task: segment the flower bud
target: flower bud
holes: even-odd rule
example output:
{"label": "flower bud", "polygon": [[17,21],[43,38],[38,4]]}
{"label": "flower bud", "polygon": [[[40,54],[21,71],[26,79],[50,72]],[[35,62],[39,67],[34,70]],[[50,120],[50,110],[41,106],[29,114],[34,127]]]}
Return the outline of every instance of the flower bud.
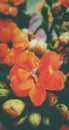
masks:
{"label": "flower bud", "polygon": [[69,32],[64,32],[66,33],[62,33],[59,38],[59,40],[60,42],[65,44],[69,44]]}
{"label": "flower bud", "polygon": [[6,101],[2,106],[3,111],[12,118],[15,118],[21,115],[22,111],[23,112],[25,108],[25,103],[22,101],[18,99],[10,99]]}
{"label": "flower bud", "polygon": [[48,92],[46,101],[49,106],[53,106],[58,102],[58,98],[55,94],[51,93],[49,93]]}
{"label": "flower bud", "polygon": [[69,122],[69,110],[67,111],[59,113],[62,115],[63,119],[68,120]]}
{"label": "flower bud", "polygon": [[32,125],[30,126],[36,127],[40,125],[41,119],[41,115],[39,113],[35,112],[33,114],[32,112],[29,116],[29,123]]}
{"label": "flower bud", "polygon": [[[7,97],[10,95],[10,90],[5,89],[1,88],[0,89],[0,98]],[[1,85],[1,87],[2,87],[2,86]]]}
{"label": "flower bud", "polygon": [[29,50],[30,50],[34,51],[36,55],[41,56],[43,55],[46,50],[47,46],[47,45],[43,40],[39,39],[35,39],[31,40],[31,41],[29,45]]}
{"label": "flower bud", "polygon": [[56,2],[52,5],[51,10],[53,14],[57,14],[61,12],[61,4],[57,2]]}
{"label": "flower bud", "polygon": [[3,82],[0,82],[0,89],[4,89],[6,86],[7,85]]}
{"label": "flower bud", "polygon": [[49,117],[45,117],[44,116],[43,121],[44,126],[49,126],[50,125],[50,121]]}
{"label": "flower bud", "polygon": [[68,107],[64,104],[57,104],[56,107],[59,112],[64,112],[68,111]]}
{"label": "flower bud", "polygon": [[14,124],[13,122],[14,126],[18,126],[22,124],[26,121],[27,117],[27,113],[26,112],[24,116],[20,116],[22,117],[17,119],[19,120],[14,121]]}

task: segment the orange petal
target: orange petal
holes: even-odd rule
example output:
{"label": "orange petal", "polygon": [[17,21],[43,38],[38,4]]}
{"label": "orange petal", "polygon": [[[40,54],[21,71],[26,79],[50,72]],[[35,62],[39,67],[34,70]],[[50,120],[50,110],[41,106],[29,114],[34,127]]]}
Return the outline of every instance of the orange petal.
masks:
{"label": "orange petal", "polygon": [[13,80],[13,76],[16,76],[18,79],[19,80],[23,82],[24,82],[29,79],[32,79],[32,75],[31,72],[28,72],[20,68],[19,69],[16,65],[12,67],[12,70],[11,68],[9,75],[11,80],[12,78]]}
{"label": "orange petal", "polygon": [[24,2],[24,0],[13,0],[14,5],[17,6]]}
{"label": "orange petal", "polygon": [[34,86],[36,87],[32,87],[29,92],[29,96],[32,102],[35,106],[39,106],[42,105],[42,104],[46,98],[46,91],[45,90],[40,88],[41,87]]}
{"label": "orange petal", "polygon": [[9,49],[7,45],[2,43],[0,43],[0,57],[4,57],[9,51]]}
{"label": "orange petal", "polygon": [[59,91],[63,89],[64,89],[64,76],[63,72],[62,72],[59,70],[55,71],[53,73],[47,81],[48,82],[44,82],[41,84],[44,89],[53,90]]}
{"label": "orange petal", "polygon": [[10,78],[15,75],[17,75],[18,68],[15,64],[10,70],[9,74]]}
{"label": "orange petal", "polygon": [[0,41],[5,42],[7,42],[11,41],[12,31],[13,31],[15,27],[17,27],[16,23],[9,19],[5,19],[4,21],[4,19],[0,19]]}
{"label": "orange petal", "polygon": [[58,2],[59,2],[65,7],[69,7],[69,0],[58,0]]}
{"label": "orange petal", "polygon": [[[53,70],[51,66],[47,67],[49,68],[44,68],[43,71],[41,71],[38,78],[39,78],[39,82],[41,85],[41,87],[44,86],[45,86],[45,87],[42,88],[47,89],[46,88],[46,85],[46,84],[50,77],[53,73]],[[45,85],[43,85],[43,84],[44,84]]]}
{"label": "orange petal", "polygon": [[3,58],[3,64],[8,64],[6,65],[12,66],[15,62],[15,54],[13,50],[14,49],[10,49],[9,53]]}
{"label": "orange petal", "polygon": [[46,52],[43,56],[40,61],[39,72],[40,72],[46,67],[51,66],[54,70],[58,69],[60,61],[60,55],[53,51],[48,51],[50,52]]}
{"label": "orange petal", "polygon": [[29,51],[30,52],[27,51],[25,51],[21,53],[16,57],[16,62],[17,66],[27,71],[33,71],[31,70],[37,67],[37,65],[39,65],[40,60],[39,59],[34,53]]}
{"label": "orange petal", "polygon": [[8,10],[9,15],[13,16],[14,18],[18,13],[18,9],[19,8],[15,7],[10,6]]}
{"label": "orange petal", "polygon": [[12,89],[16,96],[25,97],[23,96],[28,96],[29,92],[32,87],[34,87],[35,84],[34,84],[33,80],[28,80],[23,83],[22,81],[20,84],[18,80],[13,80],[15,81],[12,81],[10,85]]}
{"label": "orange petal", "polygon": [[29,43],[28,37],[26,33],[22,31],[17,27],[18,28],[15,28],[14,32],[13,30],[12,38],[12,42],[14,47],[17,48],[22,48],[24,51],[27,47],[28,49]]}

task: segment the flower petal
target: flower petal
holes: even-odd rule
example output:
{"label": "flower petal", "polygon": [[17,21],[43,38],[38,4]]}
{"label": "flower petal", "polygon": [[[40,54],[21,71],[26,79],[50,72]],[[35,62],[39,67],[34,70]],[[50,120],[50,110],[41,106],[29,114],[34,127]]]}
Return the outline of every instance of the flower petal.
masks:
{"label": "flower petal", "polygon": [[22,31],[17,27],[18,28],[15,28],[12,35],[12,39],[13,47],[16,48],[22,48],[24,51],[27,47],[28,49],[29,43],[28,37],[26,33]]}
{"label": "flower petal", "polygon": [[35,106],[39,106],[42,105],[42,104],[46,98],[46,91],[45,90],[40,88],[41,87],[34,86],[36,87],[32,87],[29,92],[29,96],[32,102]]}
{"label": "flower petal", "polygon": [[60,61],[60,55],[53,51],[48,51],[50,52],[46,52],[43,56],[40,61],[39,72],[40,72],[46,67],[51,66],[53,69],[54,70],[58,69]]}
{"label": "flower petal", "polygon": [[63,72],[62,72],[59,70],[55,71],[54,71],[52,75],[50,77],[46,82],[44,81],[43,80],[42,87],[42,88],[50,90],[54,90],[59,91],[63,89],[64,89],[64,76]]}
{"label": "flower petal", "polygon": [[59,2],[65,7],[69,7],[69,0],[58,0],[58,2]]}
{"label": "flower petal", "polygon": [[14,78],[14,81],[10,83],[11,88],[15,94],[16,96],[25,97],[23,96],[28,96],[29,94],[30,89],[36,85],[34,84],[33,80],[28,80],[23,83],[23,82],[20,83],[17,79],[15,80]]}
{"label": "flower petal", "polygon": [[27,71],[33,71],[31,70],[37,67],[37,64],[38,66],[40,61],[39,58],[32,52],[25,51],[21,53],[16,57],[16,62],[17,66]]}
{"label": "flower petal", "polygon": [[6,44],[0,43],[0,57],[5,57],[5,56],[9,51],[10,50]]}

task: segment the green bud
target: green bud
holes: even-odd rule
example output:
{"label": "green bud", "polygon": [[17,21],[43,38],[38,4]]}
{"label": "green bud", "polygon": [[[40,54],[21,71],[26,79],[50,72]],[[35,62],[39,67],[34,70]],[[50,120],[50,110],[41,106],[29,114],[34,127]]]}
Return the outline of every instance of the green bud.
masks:
{"label": "green bud", "polygon": [[50,121],[49,117],[44,117],[43,119],[43,123],[45,126],[49,126],[50,125]]}
{"label": "green bud", "polygon": [[29,123],[32,125],[30,126],[36,127],[40,125],[41,119],[41,115],[39,113],[35,112],[33,114],[32,112],[29,116]]}
{"label": "green bud", "polygon": [[21,115],[21,112],[22,114],[25,108],[25,103],[22,101],[18,99],[9,99],[11,100],[7,100],[2,106],[3,111],[12,118],[15,118]]}
{"label": "green bud", "polygon": [[6,84],[4,82],[0,82],[0,89],[2,89],[6,88]]}
{"label": "green bud", "polygon": [[18,126],[22,124],[26,121],[27,117],[27,112],[25,115],[16,121],[14,122],[14,126]]}
{"label": "green bud", "polygon": [[63,119],[68,120],[69,122],[69,110],[67,111],[59,113],[62,115]]}
{"label": "green bud", "polygon": [[4,89],[4,85],[0,82],[0,89]]}
{"label": "green bud", "polygon": [[[10,92],[11,91],[6,89],[0,88],[0,98],[7,97],[9,96]],[[3,87],[2,85],[1,87]]]}
{"label": "green bud", "polygon": [[61,112],[61,111],[65,112],[69,109],[68,108],[65,104],[57,104],[56,107],[59,112]]}

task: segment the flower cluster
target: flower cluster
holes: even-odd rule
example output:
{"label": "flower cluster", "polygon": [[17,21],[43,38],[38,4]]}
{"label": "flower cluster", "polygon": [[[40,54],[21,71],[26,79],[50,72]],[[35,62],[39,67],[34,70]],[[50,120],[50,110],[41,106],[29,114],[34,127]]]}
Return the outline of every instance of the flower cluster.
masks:
{"label": "flower cluster", "polygon": [[[11,89],[12,89],[16,96],[24,97],[25,96],[29,96],[31,100],[35,106],[38,106],[42,104],[46,98],[46,89],[51,90],[62,90],[64,87],[64,75],[61,71],[57,70],[59,69],[59,65],[61,60],[61,55],[60,55],[53,51],[45,52],[41,59],[35,55],[35,53],[28,50],[29,43],[28,36],[23,30],[21,30],[18,28],[16,23],[11,20],[7,19],[5,20],[1,19],[0,22],[2,26],[1,25],[0,35],[0,42],[1,40],[0,47],[0,64],[6,64],[10,66],[14,65],[13,66],[10,70],[9,74],[10,82],[11,80],[10,85]],[[11,43],[11,48],[10,45],[10,41]]]}
{"label": "flower cluster", "polygon": [[[64,87],[64,75],[62,72],[57,69],[59,69],[59,65],[61,60],[61,55],[60,55],[53,51],[45,52],[41,59],[34,54],[35,53],[28,50],[27,51],[29,44],[28,35],[22,30],[21,30],[18,28],[16,23],[11,20],[7,19],[3,20],[2,18],[0,21],[1,25],[0,34],[0,42],[1,40],[0,47],[0,64],[6,64],[12,66],[12,65],[14,66],[10,69],[9,76],[11,83],[10,81],[10,86],[17,97],[18,96],[22,97],[27,96],[29,96],[34,105],[37,106],[41,105],[45,100],[46,98],[46,89],[51,90],[62,90]],[[10,45],[10,41],[11,43],[11,48]]]}
{"label": "flower cluster", "polygon": [[[45,32],[47,37],[46,42],[39,38],[36,38],[34,34],[33,34],[27,29],[20,28],[20,27],[17,22],[18,18],[16,20],[16,15],[18,16],[18,12],[22,13],[22,9],[20,12],[18,6],[23,3],[24,3],[24,0],[1,0],[0,3],[0,13],[7,17],[2,18],[1,16],[0,21],[0,96],[1,102],[0,100],[2,114],[1,112],[1,117],[4,121],[3,117],[8,117],[8,121],[9,123],[9,119],[11,123],[17,126],[20,125],[26,120],[27,116],[27,108],[30,113],[32,109],[37,110],[37,112],[33,112],[29,115],[28,116],[30,124],[31,124],[35,127],[39,126],[41,122],[41,120],[43,120],[43,124],[48,126],[50,123],[50,121],[47,114],[45,118],[44,112],[47,112],[49,108],[55,111],[56,108],[57,114],[62,116],[64,120],[69,121],[69,112],[68,108],[64,103],[60,104],[63,100],[60,99],[62,94],[62,99],[64,95],[63,91],[64,92],[67,92],[66,89],[69,90],[68,86],[68,82],[69,80],[67,75],[68,75],[69,70],[67,70],[69,65],[69,31],[68,33],[69,24],[68,19],[64,16],[69,14],[66,9],[69,5],[69,1],[67,0],[66,1],[62,0],[54,1],[56,0],[47,0],[40,4],[39,8],[43,17],[42,22],[40,26],[35,32],[37,32],[39,28],[41,28],[42,27]],[[57,36],[56,37],[52,35],[53,30],[54,30]],[[12,17],[8,17],[14,15],[15,19]],[[40,114],[40,112],[42,114],[42,118]],[[6,116],[4,114],[5,112]],[[22,24],[24,23],[19,23]],[[42,110],[44,109],[45,111]]]}

